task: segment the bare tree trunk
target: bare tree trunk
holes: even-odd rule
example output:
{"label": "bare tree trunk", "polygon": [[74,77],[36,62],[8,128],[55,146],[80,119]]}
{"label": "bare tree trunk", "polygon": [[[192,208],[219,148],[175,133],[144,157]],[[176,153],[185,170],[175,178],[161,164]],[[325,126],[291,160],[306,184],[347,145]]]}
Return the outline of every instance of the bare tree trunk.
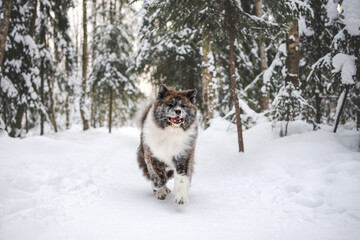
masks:
{"label": "bare tree trunk", "polygon": [[95,127],[95,110],[96,110],[95,106],[96,102],[95,104],[95,98],[94,85],[91,89],[91,109],[90,124],[94,129]]}
{"label": "bare tree trunk", "polygon": [[357,110],[357,129],[359,132],[360,128],[360,89],[356,89],[356,86],[355,88],[355,92],[357,97],[356,98],[355,102],[358,109]]}
{"label": "bare tree trunk", "polygon": [[86,0],[83,0],[83,54],[82,58],[83,64],[83,69],[82,79],[83,77],[82,84],[82,91],[80,101],[80,112],[83,124],[83,129],[84,131],[88,129],[89,129],[88,115],[85,112],[85,103],[87,84],[87,34],[87,23],[86,4]]}
{"label": "bare tree trunk", "polygon": [[105,10],[107,4],[105,0],[102,0],[102,6],[103,14],[102,12],[103,22],[105,22],[106,13]]}
{"label": "bare tree trunk", "polygon": [[[40,85],[40,95],[42,106],[43,107],[45,107],[44,87],[45,77],[45,62],[44,58],[41,59],[40,70],[40,80],[41,78]],[[42,48],[45,48],[46,46],[46,39],[44,27],[44,21],[42,18],[41,22],[40,39],[40,44],[42,44]],[[40,135],[43,135],[44,133],[44,126],[45,116],[43,111],[41,108],[40,113]],[[44,13],[44,7],[43,3],[40,2],[40,12]]]}
{"label": "bare tree trunk", "polygon": [[[12,0],[4,0],[2,1],[3,5],[2,4],[3,13],[2,11],[3,16],[0,22],[0,71],[2,66],[5,50],[6,40],[8,32],[11,14],[11,13],[13,2]],[[0,78],[1,80],[1,75]]]}
{"label": "bare tree trunk", "polygon": [[52,79],[51,83],[50,80],[49,76],[47,76],[47,81],[49,90],[49,94],[50,102],[51,121],[54,128],[54,131],[57,132],[57,126],[55,112],[55,108],[53,92],[54,83],[55,79]]}
{"label": "bare tree trunk", "polygon": [[75,24],[75,32],[74,30],[75,34],[75,53],[74,60],[76,68],[77,69],[79,65],[79,43],[78,39],[79,33],[78,28],[78,24]]}
{"label": "bare tree trunk", "polygon": [[[323,90],[322,75],[321,67],[319,67],[317,71],[317,85],[314,90],[315,90],[315,106],[316,114],[315,119],[316,123],[320,124],[321,123],[322,111],[321,106],[322,96]],[[314,33],[316,40],[316,59],[320,59],[322,56],[322,41],[324,34],[319,28],[316,24]],[[313,5],[314,5],[312,8],[314,12],[314,16],[317,22],[317,24],[321,24],[322,20],[321,13],[321,7],[322,3],[319,1],[313,1]]]}
{"label": "bare tree trunk", "polygon": [[7,116],[7,105],[6,101],[3,101],[2,105],[3,109],[3,117],[5,126],[4,129],[6,130],[8,125]]}
{"label": "bare tree trunk", "polygon": [[[111,133],[112,121],[112,111],[113,95],[113,90],[109,85],[109,115],[108,119],[109,133]],[[110,3],[110,23],[113,24],[113,18],[114,14],[113,7],[113,1],[111,0]],[[115,8],[116,10],[116,5]]]}
{"label": "bare tree trunk", "polygon": [[34,6],[32,18],[30,24],[29,36],[30,35],[32,38],[34,35],[35,30],[35,26],[37,15],[37,2],[39,1],[35,0],[35,4]]}
{"label": "bare tree trunk", "polygon": [[319,83],[317,84],[317,88],[315,92],[315,101],[316,119],[316,123],[320,124],[321,122],[321,118],[322,114],[321,109],[321,96],[323,91],[323,87],[321,81],[321,71],[319,68],[317,72],[318,78]]}
{"label": "bare tree trunk", "polygon": [[[91,89],[91,109],[90,120],[90,124],[94,129],[95,127],[95,98],[94,85]],[[96,0],[93,0],[93,14],[92,18],[93,32],[93,38],[95,38],[96,32],[96,21],[97,13],[96,4]],[[93,43],[92,50],[92,60],[93,62],[96,57],[95,54],[95,46]]]}
{"label": "bare tree trunk", "polygon": [[21,125],[24,113],[25,107],[25,106],[26,105],[22,104],[18,107],[15,117],[15,125],[12,129],[9,135],[9,136],[14,137],[18,137],[21,129],[22,127],[22,123]]}
{"label": "bare tree trunk", "polygon": [[[285,86],[289,84],[292,84],[296,90],[299,86],[299,65],[300,61],[299,42],[299,35],[298,22],[297,20],[293,20],[291,21],[290,22],[290,28],[289,32],[286,37],[286,50],[287,54],[286,61],[286,69]],[[288,124],[290,120],[290,111],[289,107],[286,112],[286,120],[285,135],[286,137],[287,133]]]}
{"label": "bare tree trunk", "polygon": [[[265,44],[262,38],[262,34],[261,29],[259,33],[258,45],[260,60],[260,72],[261,72],[265,71],[268,67],[265,49]],[[269,108],[269,104],[270,94],[266,85],[267,84],[263,82],[265,81],[261,81],[261,92],[259,101],[260,103],[260,107],[261,111],[265,111]],[[256,0],[255,11],[256,9],[256,16],[260,18],[262,17],[263,13],[263,0]]]}
{"label": "bare tree trunk", "polygon": [[66,129],[69,129],[70,125],[70,117],[69,102],[69,95],[67,95],[65,104],[66,120]]}
{"label": "bare tree trunk", "polygon": [[[342,100],[340,107],[338,114],[337,112],[336,120],[333,132],[336,133],[340,120],[343,110],[346,100],[349,90],[349,86],[347,85],[346,84],[345,89],[344,95],[343,99],[339,99],[340,100]],[[341,94],[342,95],[341,93],[340,98],[341,98]]]}
{"label": "bare tree trunk", "polygon": [[112,109],[113,95],[113,91],[111,87],[109,87],[110,94],[109,95],[109,120],[108,118],[109,123],[108,121],[109,127],[109,133],[111,133],[112,123]]}
{"label": "bare tree trunk", "polygon": [[211,78],[212,78],[211,74],[209,71],[208,64],[209,62],[208,55],[210,51],[210,46],[209,35],[205,35],[202,40],[202,53],[203,51],[202,62],[203,66],[202,67],[202,87],[203,99],[203,103],[204,115],[203,113],[204,121],[204,127],[205,129],[209,127],[210,126],[209,121],[212,117],[212,113],[209,108],[209,83],[211,82]]}
{"label": "bare tree trunk", "polygon": [[227,19],[228,29],[227,28],[230,50],[229,49],[230,63],[230,70],[231,84],[233,100],[235,109],[236,117],[237,132],[238,136],[238,142],[239,152],[244,152],[244,148],[242,130],[242,126],[240,114],[240,110],[238,100],[237,88],[236,84],[235,65],[234,43],[234,39],[232,15],[232,9],[231,5],[230,0],[226,0],[225,5],[226,3],[226,15]]}
{"label": "bare tree trunk", "polygon": [[[40,80],[41,78],[40,87],[40,96],[41,102],[44,108],[45,104],[44,93],[44,61],[42,58],[40,68]],[[45,118],[44,114],[42,110],[40,110],[40,135],[43,135],[44,133],[44,124]]]}
{"label": "bare tree trunk", "polygon": [[287,52],[286,63],[287,74],[286,72],[285,82],[286,84],[291,83],[292,83],[295,88],[299,88],[299,63],[300,59],[299,44],[299,35],[298,22],[297,20],[293,20],[291,21],[290,22],[290,30],[288,35],[287,33],[286,42],[286,48]]}
{"label": "bare tree trunk", "polygon": [[26,132],[27,134],[29,129],[28,122],[28,109],[26,109],[25,112],[25,126]]}

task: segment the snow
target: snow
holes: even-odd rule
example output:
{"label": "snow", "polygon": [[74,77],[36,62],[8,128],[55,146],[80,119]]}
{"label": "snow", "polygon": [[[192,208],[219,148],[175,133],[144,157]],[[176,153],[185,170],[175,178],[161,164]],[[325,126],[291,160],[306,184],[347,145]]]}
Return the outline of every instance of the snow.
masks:
{"label": "snow", "polygon": [[332,72],[337,72],[341,71],[341,80],[343,84],[347,84],[350,85],[355,83],[352,76],[356,74],[356,65],[355,63],[356,57],[352,55],[348,55],[343,53],[339,53],[334,56],[332,60],[332,64],[334,68]]}
{"label": "snow", "polygon": [[[28,136],[23,139],[12,139],[1,133],[0,141],[0,239],[146,239],[255,239],[296,239],[357,239],[360,233],[360,155],[359,151],[360,137],[359,132],[342,130],[335,134],[326,126],[317,132],[310,131],[313,127],[303,122],[290,122],[288,137],[279,138],[279,129],[268,123],[260,124],[244,132],[245,154],[237,153],[236,127],[223,119],[217,118],[211,121],[211,126],[205,131],[200,131],[196,153],[196,164],[188,203],[183,206],[176,205],[172,195],[163,201],[155,199],[148,182],[142,177],[136,162],[136,151],[139,140],[139,130],[130,127],[114,129],[112,134],[108,134],[106,129],[92,129],[83,133],[78,125],[70,130],[47,136]],[[173,189],[173,181],[168,186]]]}
{"label": "snow", "polygon": [[311,71],[308,76],[307,75],[306,81],[309,81],[315,70],[319,68],[324,66],[325,65],[330,66],[331,60],[331,55],[332,54],[328,53],[326,55],[318,59],[311,67]]}
{"label": "snow", "polygon": [[358,0],[344,0],[342,4],[342,8],[344,11],[343,13],[344,17],[343,22],[344,22],[346,26],[345,27],[350,35],[351,35],[355,36],[360,35],[360,1]]}
{"label": "snow", "polygon": [[15,98],[18,94],[18,92],[13,84],[9,79],[7,76],[3,76],[0,83],[1,90],[2,92],[7,94],[7,96],[11,98]]}
{"label": "snow", "polygon": [[[312,36],[314,34],[314,30],[310,27],[312,26],[307,26],[306,23],[306,18],[303,16],[299,16],[298,22],[299,30],[299,35],[301,36],[303,35],[308,36]],[[295,40],[296,39],[292,40],[295,41]]]}
{"label": "snow", "polygon": [[335,19],[337,19],[339,15],[339,11],[337,10],[338,4],[338,2],[336,1],[328,1],[325,7],[327,12],[328,20],[327,25],[331,25]]}

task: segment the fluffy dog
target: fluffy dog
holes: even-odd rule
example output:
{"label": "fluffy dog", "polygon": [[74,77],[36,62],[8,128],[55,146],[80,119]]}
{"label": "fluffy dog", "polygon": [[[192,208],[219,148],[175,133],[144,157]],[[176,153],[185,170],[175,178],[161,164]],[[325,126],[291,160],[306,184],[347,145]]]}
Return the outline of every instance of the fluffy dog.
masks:
{"label": "fluffy dog", "polygon": [[186,204],[188,197],[188,192],[193,171],[195,146],[198,128],[197,115],[197,108],[195,105],[196,89],[183,91],[177,91],[173,88],[168,87],[161,85],[159,89],[157,99],[145,111],[141,120],[141,140],[137,155],[139,166],[143,171],[144,176],[152,182],[153,191],[155,196],[161,200],[165,199],[170,191],[166,184],[170,178],[174,177],[174,188],[175,202],[178,204]]}

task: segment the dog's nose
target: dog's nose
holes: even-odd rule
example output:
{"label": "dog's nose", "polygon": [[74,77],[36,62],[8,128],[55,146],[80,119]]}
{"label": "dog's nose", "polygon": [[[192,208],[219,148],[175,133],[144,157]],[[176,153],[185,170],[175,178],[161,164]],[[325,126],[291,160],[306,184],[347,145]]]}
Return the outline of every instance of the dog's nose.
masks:
{"label": "dog's nose", "polygon": [[178,116],[179,115],[181,114],[181,110],[175,110],[175,112]]}

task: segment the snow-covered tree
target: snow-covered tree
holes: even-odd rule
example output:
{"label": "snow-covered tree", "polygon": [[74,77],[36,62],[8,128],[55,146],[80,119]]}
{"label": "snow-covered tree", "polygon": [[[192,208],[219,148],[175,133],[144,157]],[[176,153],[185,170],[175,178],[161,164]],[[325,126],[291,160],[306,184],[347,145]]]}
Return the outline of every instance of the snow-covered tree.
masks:
{"label": "snow-covered tree", "polygon": [[[11,136],[20,136],[23,128],[27,130],[35,126],[40,122],[40,128],[41,134],[43,134],[45,121],[49,121],[52,125],[54,130],[57,131],[56,116],[56,92],[58,88],[57,84],[61,77],[63,71],[69,71],[71,60],[71,52],[69,49],[70,39],[67,32],[69,25],[65,14],[68,8],[72,6],[72,1],[66,0],[53,2],[38,0],[40,1],[32,1],[16,0],[13,5],[9,30],[9,34],[7,38],[5,52],[4,65],[2,70],[1,97],[3,106],[2,111],[2,118],[6,129]],[[64,58],[66,63],[63,68],[61,64]],[[24,124],[24,115],[25,117],[25,127]]]}
{"label": "snow-covered tree", "polygon": [[308,14],[312,15],[312,11],[310,5],[303,1],[296,0],[294,1],[284,1],[284,4],[279,5],[274,1],[270,1],[270,6],[277,21],[283,23],[281,24],[287,23],[288,27],[282,30],[286,30],[286,37],[285,41],[286,51],[282,51],[286,57],[281,59],[286,61],[279,64],[284,66],[281,70],[282,74],[278,76],[282,76],[280,83],[278,86],[278,91],[272,104],[272,115],[275,122],[280,121],[286,121],[285,129],[281,128],[280,135],[286,135],[289,122],[299,119],[304,119],[313,122],[310,115],[312,115],[313,109],[308,103],[306,99],[302,97],[302,93],[300,87],[300,49],[299,26],[298,20],[301,14]]}
{"label": "snow-covered tree", "polygon": [[39,58],[39,53],[38,48],[29,32],[31,20],[33,16],[36,5],[31,1],[15,0],[12,7],[11,18],[5,49],[4,59],[2,68],[1,87],[1,100],[2,104],[1,111],[2,122],[5,124],[4,129],[13,137],[21,135],[22,123],[24,114],[28,111],[46,110],[41,103],[39,92],[40,83],[38,77],[39,69],[34,63],[34,59]]}
{"label": "snow-covered tree", "polygon": [[[150,75],[150,81],[154,84],[159,85],[163,83],[181,89],[196,88],[201,90],[201,53],[200,55],[201,36],[198,30],[191,27],[186,24],[174,27],[168,17],[173,8],[168,8],[168,3],[161,1],[144,1],[142,7],[137,14],[142,17],[139,28],[139,37],[140,41],[136,58],[136,70],[141,73],[146,73]],[[197,96],[198,102],[201,102],[201,97]],[[188,6],[184,5],[184,9],[188,9]]]}
{"label": "snow-covered tree", "polygon": [[360,57],[360,2],[355,0],[345,0],[338,6],[342,8],[341,13],[337,20],[340,26],[340,30],[333,40],[331,53],[334,78],[329,88],[335,93],[339,93],[335,115],[335,123],[334,132],[336,132],[341,117],[344,122],[350,120],[356,121],[357,128],[360,129]]}
{"label": "snow-covered tree", "polygon": [[315,0],[310,0],[309,4],[312,10],[313,15],[310,14],[300,17],[299,23],[300,45],[300,52],[301,56],[300,65],[301,78],[300,79],[302,92],[304,96],[315,109],[315,115],[311,117],[318,123],[322,123],[329,119],[324,116],[329,116],[331,109],[331,102],[327,97],[327,87],[331,81],[331,67],[330,60],[331,42],[337,31],[336,27],[329,23],[329,18],[326,10],[330,7],[334,7],[335,13],[337,13],[336,6],[332,1],[324,0],[319,1]]}
{"label": "snow-covered tree", "polygon": [[[93,69],[90,78],[89,85],[91,89],[94,89],[96,109],[100,111],[105,104],[108,104],[108,121],[109,133],[111,131],[113,115],[113,111],[116,112],[118,118],[122,124],[134,113],[135,101],[140,97],[139,92],[136,86],[137,81],[136,77],[129,72],[132,61],[131,57],[132,47],[131,45],[132,39],[131,33],[125,23],[121,10],[126,11],[131,11],[128,5],[124,5],[128,2],[123,0],[123,7],[128,9],[120,9],[120,16],[116,15],[115,6],[116,1],[110,1],[109,8],[104,8],[101,13],[104,17],[104,22],[98,24],[95,37],[93,44],[96,52],[96,56],[93,61],[92,65]],[[107,96],[106,100],[101,96]],[[104,111],[97,116],[104,114]]]}

